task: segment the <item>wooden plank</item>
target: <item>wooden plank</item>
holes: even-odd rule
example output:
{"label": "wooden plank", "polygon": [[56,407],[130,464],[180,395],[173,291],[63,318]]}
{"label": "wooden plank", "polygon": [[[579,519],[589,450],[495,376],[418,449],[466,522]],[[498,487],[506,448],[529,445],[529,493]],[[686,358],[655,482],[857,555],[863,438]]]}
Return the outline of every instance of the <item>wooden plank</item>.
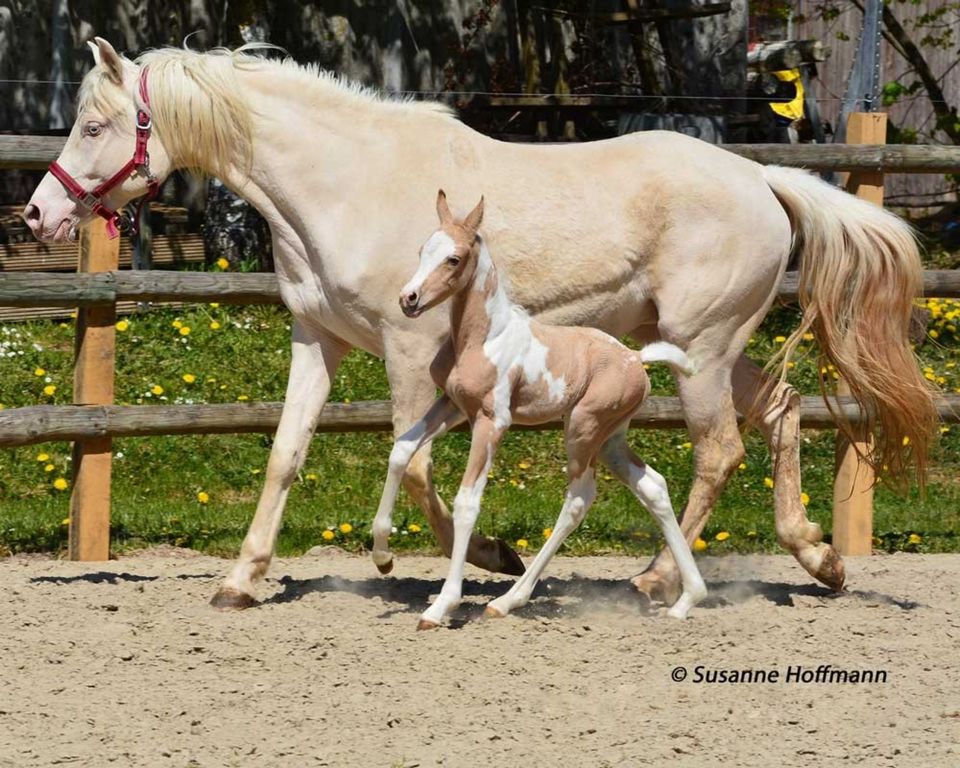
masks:
{"label": "wooden plank", "polygon": [[[27,242],[0,244],[0,272],[21,271],[75,271],[77,262],[77,247],[75,243],[44,243],[31,241]],[[152,259],[154,264],[168,266],[176,264],[199,264],[205,261],[203,236],[198,234],[156,236],[152,242]],[[122,269],[132,267],[133,246],[129,238],[122,238],[120,244],[119,265]]]}
{"label": "wooden plank", "polygon": [[[863,171],[878,170],[886,173],[960,173],[960,146],[944,145],[894,145],[874,146],[806,144],[788,145],[746,144],[727,144],[721,148],[765,164],[775,164],[802,167],[819,171]],[[57,157],[65,139],[57,137],[0,136],[0,168],[44,168]],[[515,108],[525,106],[573,106],[586,109],[615,109],[636,108],[642,101],[630,96],[592,96],[547,94],[516,97],[499,96],[490,98],[501,108]],[[484,99],[475,96],[475,101],[467,105],[468,109],[487,106]]]}
{"label": "wooden plank", "polygon": [[[215,273],[154,270],[147,272],[120,271],[98,274],[0,273],[0,307],[63,307],[70,308],[123,301],[146,302],[215,302],[238,304],[282,304],[276,275],[271,273]],[[932,270],[923,272],[924,296],[943,298],[960,298],[960,270]],[[787,272],[778,290],[778,298],[782,301],[796,301],[799,278],[796,272]]]}
{"label": "wooden plank", "polygon": [[[108,436],[75,441],[73,451],[73,485],[70,504],[69,555],[71,560],[100,561],[109,559],[112,441]],[[105,405],[113,402],[114,388],[116,306],[110,305],[82,308],[78,311],[74,381],[74,402],[80,405]],[[85,273],[107,272],[118,269],[119,239],[108,238],[105,221],[97,218],[81,233],[79,269]]]}
{"label": "wooden plank", "polygon": [[[860,458],[873,452],[873,442],[869,433],[861,427],[854,427],[852,440],[839,431],[836,438],[836,462],[833,511],[833,545],[841,555],[869,555],[872,551],[873,515],[873,497],[876,478],[872,466]],[[847,127],[847,139],[848,143],[881,144],[886,140],[887,117],[885,113],[855,113],[850,115]],[[848,191],[879,206],[883,206],[883,174],[877,171],[852,173],[846,184]],[[836,390],[841,395],[849,395],[849,388],[841,379]]]}
{"label": "wooden plank", "polygon": [[[0,323],[40,320],[72,320],[77,308],[65,307],[0,307]],[[176,309],[186,306],[183,302],[165,302],[147,303],[131,301],[123,301],[116,304],[116,312],[118,316],[132,315],[159,308]]]}
{"label": "wooden plank", "polygon": [[[272,433],[278,425],[282,402],[255,402],[251,403],[176,405],[108,405],[104,406],[52,405],[32,406],[0,410],[0,447],[11,447],[56,441],[147,436],[243,433]],[[317,432],[389,432],[392,428],[390,401],[364,401],[355,403],[327,403],[318,422]],[[683,410],[676,397],[653,396],[647,399],[630,426],[645,429],[680,428],[684,426]],[[821,397],[802,397],[801,402],[801,426],[805,429],[831,429],[836,427],[832,412]],[[960,423],[960,395],[944,395],[937,405],[941,420],[947,423]],[[853,423],[859,423],[860,410],[850,397],[833,400],[833,408]],[[525,429],[537,430],[558,429],[562,426],[560,420]]]}

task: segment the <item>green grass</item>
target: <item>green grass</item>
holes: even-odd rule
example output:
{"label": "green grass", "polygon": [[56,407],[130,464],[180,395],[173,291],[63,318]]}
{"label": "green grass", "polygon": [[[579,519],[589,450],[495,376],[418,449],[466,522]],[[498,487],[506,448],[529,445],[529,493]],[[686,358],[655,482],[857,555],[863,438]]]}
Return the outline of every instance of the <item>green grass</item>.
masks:
{"label": "green grass", "polygon": [[[253,514],[270,446],[269,436],[199,436],[115,440],[112,535],[115,550],[167,542],[219,554],[235,554]],[[116,402],[132,404],[282,400],[289,359],[289,317],[281,308],[196,306],[181,310],[159,310],[133,316],[117,341]],[[278,548],[281,555],[296,555],[323,541],[324,531],[334,528],[334,541],[354,550],[369,545],[369,525],[378,500],[392,438],[382,433],[316,436],[305,466],[290,495]],[[497,458],[478,527],[484,534],[527,540],[532,550],[543,542],[543,529],[552,526],[563,496],[563,453],[559,432],[509,433]],[[66,543],[69,490],[56,490],[54,480],[70,478],[69,444],[53,443],[0,451],[0,551],[60,551]],[[898,497],[880,486],[876,498],[875,527],[879,548],[953,552],[960,549],[960,427],[944,433],[926,497]],[[73,323],[41,321],[0,327],[0,402],[6,407],[71,402]],[[746,467],[734,474],[704,534],[711,552],[775,551],[771,491],[763,482],[770,474],[768,453],[756,433],[747,436]],[[601,471],[599,499],[582,527],[569,539],[564,551],[575,554],[606,552],[651,553],[659,546],[655,523],[618,484]],[[681,509],[691,480],[691,451],[684,431],[633,431],[630,439],[638,453],[667,477],[676,508]],[[810,431],[803,434],[802,463],[809,516],[830,531],[834,441],[831,433]],[[960,391],[960,343],[955,329],[960,303],[942,304],[933,326],[938,338],[921,346],[922,362],[945,391]],[[388,390],[382,362],[354,351],[339,369],[331,400],[387,399]],[[469,436],[460,432],[443,438],[435,448],[435,475],[444,499],[452,499],[466,458]],[[395,514],[395,548],[434,550],[436,546],[420,511],[403,496]],[[777,310],[747,349],[756,360],[765,362],[798,319],[794,310]],[[814,356],[808,353],[791,372],[791,379],[805,395],[817,393]],[[651,366],[654,394],[674,394],[672,382],[664,366]],[[722,530],[731,535],[722,544],[714,538]],[[344,535],[337,527],[348,522],[354,530]],[[921,536],[920,544],[908,543],[911,532]],[[201,491],[210,496],[207,504],[197,501]]]}

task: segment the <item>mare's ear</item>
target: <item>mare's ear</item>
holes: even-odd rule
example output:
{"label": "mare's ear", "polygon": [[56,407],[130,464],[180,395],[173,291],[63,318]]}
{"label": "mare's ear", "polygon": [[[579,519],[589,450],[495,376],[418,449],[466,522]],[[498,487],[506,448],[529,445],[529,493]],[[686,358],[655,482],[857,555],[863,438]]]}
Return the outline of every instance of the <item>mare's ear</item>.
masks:
{"label": "mare's ear", "polygon": [[482,221],[484,212],[484,199],[483,196],[473,210],[468,214],[463,223],[466,228],[476,233],[478,230]]}
{"label": "mare's ear", "polygon": [[436,207],[437,213],[441,224],[446,225],[452,223],[453,217],[447,202],[446,196],[444,190],[440,189],[437,196]]}
{"label": "mare's ear", "polygon": [[90,43],[94,56],[95,64],[104,66],[110,79],[120,86],[123,82],[123,63],[119,55],[110,43],[104,39],[99,37],[95,37],[93,43]]}

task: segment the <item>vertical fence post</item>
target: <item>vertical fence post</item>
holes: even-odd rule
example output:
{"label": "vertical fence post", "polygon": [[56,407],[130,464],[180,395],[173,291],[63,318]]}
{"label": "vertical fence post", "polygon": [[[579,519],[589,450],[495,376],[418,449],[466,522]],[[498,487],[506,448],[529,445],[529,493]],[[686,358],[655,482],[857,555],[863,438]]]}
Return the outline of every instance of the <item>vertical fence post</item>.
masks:
{"label": "vertical fence post", "polygon": [[[69,554],[71,560],[100,561],[109,559],[109,530],[110,522],[112,442],[110,438],[95,438],[75,442],[73,449],[73,486],[70,505]],[[110,305],[78,309],[75,349],[74,400],[76,404],[112,404],[114,395],[115,339],[116,306]],[[81,234],[79,253],[79,272],[97,272],[117,270],[119,261],[119,238],[111,240],[106,233],[106,221],[97,217]]]}
{"label": "vertical fence post", "polygon": [[[859,458],[858,453],[869,454],[873,446],[870,435],[858,427],[854,432],[855,439],[853,444],[839,432],[836,439],[836,462],[833,516],[833,544],[841,555],[869,555],[872,550],[873,516],[873,489],[875,478],[872,467]],[[887,117],[885,113],[852,113],[847,124],[847,144],[885,144]],[[846,183],[847,190],[861,198],[882,206],[884,193],[882,171],[851,173]],[[849,389],[841,379],[836,390],[841,395],[849,395]]]}

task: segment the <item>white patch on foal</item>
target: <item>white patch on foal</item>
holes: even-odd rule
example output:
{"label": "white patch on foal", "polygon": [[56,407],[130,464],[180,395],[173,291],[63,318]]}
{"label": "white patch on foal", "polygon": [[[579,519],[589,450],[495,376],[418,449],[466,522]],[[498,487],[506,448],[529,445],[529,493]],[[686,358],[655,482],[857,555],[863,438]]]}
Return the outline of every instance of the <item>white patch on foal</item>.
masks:
{"label": "white patch on foal", "polygon": [[[498,276],[497,288],[484,305],[490,321],[490,328],[483,347],[484,353],[496,369],[497,381],[494,390],[494,410],[496,427],[503,429],[511,424],[511,398],[512,392],[510,374],[516,367],[520,367],[526,382],[532,386],[542,379],[547,388],[548,396],[554,402],[561,401],[566,391],[566,382],[563,376],[556,377],[547,365],[548,348],[533,335],[530,316],[521,308],[511,302]],[[483,291],[493,265],[491,255],[479,234],[480,250],[473,285],[474,290]]]}

